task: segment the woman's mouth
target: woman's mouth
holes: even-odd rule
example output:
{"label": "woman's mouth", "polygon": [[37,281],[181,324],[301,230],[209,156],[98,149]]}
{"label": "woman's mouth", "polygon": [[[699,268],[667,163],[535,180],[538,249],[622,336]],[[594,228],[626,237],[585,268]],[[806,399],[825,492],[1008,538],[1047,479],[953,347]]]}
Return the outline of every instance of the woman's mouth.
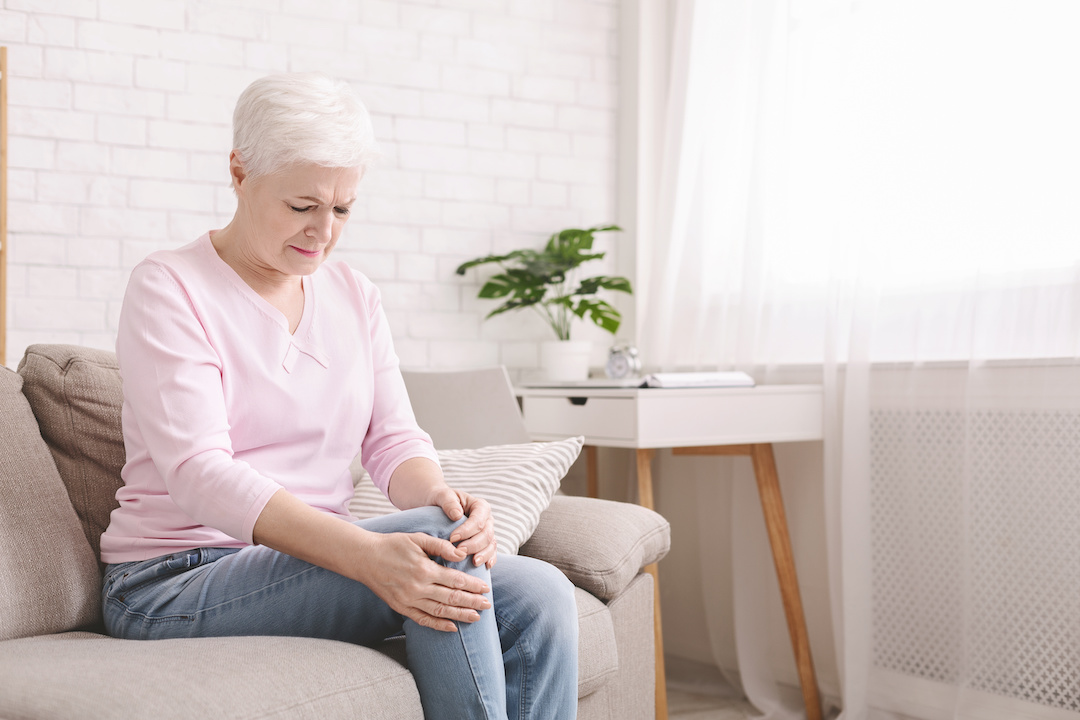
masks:
{"label": "woman's mouth", "polygon": [[290,246],[290,247],[306,257],[313,258],[317,257],[322,253],[321,249],[318,249],[309,251],[296,246]]}

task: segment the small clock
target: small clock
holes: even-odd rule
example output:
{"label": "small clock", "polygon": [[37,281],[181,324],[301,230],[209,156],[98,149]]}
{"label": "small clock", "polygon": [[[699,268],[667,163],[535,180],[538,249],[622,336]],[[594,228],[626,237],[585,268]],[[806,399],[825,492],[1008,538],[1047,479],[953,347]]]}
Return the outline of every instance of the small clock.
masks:
{"label": "small clock", "polygon": [[641,371],[641,365],[637,349],[628,343],[617,344],[610,349],[606,367],[606,375],[613,379],[621,379],[634,377]]}

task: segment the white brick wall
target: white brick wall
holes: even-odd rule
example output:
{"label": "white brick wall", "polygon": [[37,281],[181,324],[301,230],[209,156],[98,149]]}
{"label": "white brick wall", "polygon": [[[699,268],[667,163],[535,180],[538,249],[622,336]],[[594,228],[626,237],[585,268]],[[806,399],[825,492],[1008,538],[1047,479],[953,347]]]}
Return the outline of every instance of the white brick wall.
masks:
{"label": "white brick wall", "polygon": [[[549,332],[535,317],[482,319],[492,304],[475,299],[479,278],[475,271],[462,279],[452,273],[461,260],[530,243],[538,247],[556,229],[615,221],[617,0],[216,0],[2,0],[0,41],[9,47],[9,240],[10,244],[8,365],[14,366],[30,342],[73,342],[111,348],[127,273],[149,251],[186,243],[199,233],[228,222],[235,204],[226,182],[231,110],[237,94],[256,76],[285,70],[329,72],[356,84],[372,113],[386,156],[361,184],[362,195],[337,254],[380,283],[403,363],[419,367],[450,367],[502,362],[518,373],[536,367],[539,343]],[[606,242],[613,257],[603,270],[613,271],[615,244]],[[582,337],[605,338],[583,327]]]}

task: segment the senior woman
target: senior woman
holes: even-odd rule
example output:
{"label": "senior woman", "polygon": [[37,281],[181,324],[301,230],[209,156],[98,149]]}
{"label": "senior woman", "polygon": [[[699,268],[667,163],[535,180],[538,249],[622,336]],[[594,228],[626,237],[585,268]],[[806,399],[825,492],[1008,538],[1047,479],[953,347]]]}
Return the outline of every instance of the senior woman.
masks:
{"label": "senior woman", "polygon": [[[294,635],[373,645],[402,632],[426,718],[573,718],[577,702],[577,617],[571,584],[554,567],[530,558],[497,555],[488,503],[446,486],[432,444],[413,417],[378,292],[365,276],[341,262],[326,262],[349,218],[366,165],[377,152],[369,116],[347,84],[321,76],[296,74],[262,77],[241,93],[234,115],[234,148],[228,162],[238,207],[230,224],[178,249],[153,253],[133,270],[124,299],[116,343],[124,389],[123,428],[127,456],[119,502],[101,542],[102,560],[108,564],[103,591],[104,617],[110,635],[141,639],[243,635]],[[403,513],[355,522],[346,513],[352,490],[349,463],[358,454],[375,483]]]}

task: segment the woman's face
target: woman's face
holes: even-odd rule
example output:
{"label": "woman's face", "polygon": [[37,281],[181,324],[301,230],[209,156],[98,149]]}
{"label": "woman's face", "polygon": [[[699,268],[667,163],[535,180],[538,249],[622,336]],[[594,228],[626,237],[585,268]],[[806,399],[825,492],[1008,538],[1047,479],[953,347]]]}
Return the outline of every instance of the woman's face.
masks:
{"label": "woman's face", "polygon": [[335,246],[356,198],[358,184],[362,174],[360,168],[329,168],[313,164],[297,164],[277,173],[236,182],[239,205],[238,214],[242,213],[251,232],[246,234],[245,259],[264,270],[289,275],[308,275],[315,271]]}

